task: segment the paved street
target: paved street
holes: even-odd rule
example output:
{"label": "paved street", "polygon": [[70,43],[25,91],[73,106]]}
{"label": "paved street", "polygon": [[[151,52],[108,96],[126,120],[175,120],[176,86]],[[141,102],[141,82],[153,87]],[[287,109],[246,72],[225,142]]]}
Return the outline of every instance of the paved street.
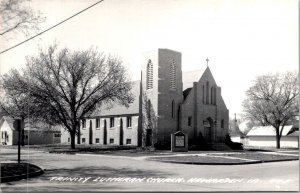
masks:
{"label": "paved street", "polygon": [[[226,165],[222,166],[192,165],[164,163],[153,161],[148,161],[141,157],[133,157],[105,155],[79,155],[51,154],[44,152],[30,149],[29,152],[23,151],[23,159],[27,159],[31,163],[38,165],[45,170],[44,174],[36,178],[8,183],[1,184],[2,192],[44,192],[67,191],[80,191],[84,192],[99,191],[111,191],[115,190],[130,191],[139,191],[143,190],[148,191],[154,190],[155,191],[299,191],[299,161],[292,161],[245,165]],[[1,156],[0,161],[2,162],[16,159],[16,150],[6,149],[1,149]]]}

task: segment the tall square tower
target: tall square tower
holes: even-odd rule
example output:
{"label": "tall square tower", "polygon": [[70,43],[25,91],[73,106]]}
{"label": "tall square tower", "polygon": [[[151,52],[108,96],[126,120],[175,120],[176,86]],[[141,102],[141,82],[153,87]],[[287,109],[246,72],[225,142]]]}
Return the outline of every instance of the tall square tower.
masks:
{"label": "tall square tower", "polygon": [[151,51],[144,53],[142,58],[141,97],[141,112],[142,136],[142,146],[150,146],[158,148],[166,148],[170,146],[171,134],[179,130],[180,112],[180,105],[183,101],[182,86],[181,56],[181,53],[167,49],[159,49],[157,50]]}

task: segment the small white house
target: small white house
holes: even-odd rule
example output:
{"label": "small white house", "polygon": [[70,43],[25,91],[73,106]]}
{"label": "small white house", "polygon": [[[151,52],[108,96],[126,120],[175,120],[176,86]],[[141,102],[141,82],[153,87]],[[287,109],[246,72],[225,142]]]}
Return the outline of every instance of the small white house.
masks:
{"label": "small white house", "polygon": [[[39,124],[35,125],[25,126],[24,131],[24,144],[34,145],[34,144],[38,145],[39,144],[51,144],[60,143],[61,141],[61,135],[60,128],[48,126],[44,124]],[[3,145],[17,145],[18,143],[18,138],[19,132],[15,129],[13,124],[14,120],[12,117],[7,116],[3,116],[0,120],[0,131],[1,135],[0,138],[0,144]]]}
{"label": "small white house", "polygon": [[[248,132],[247,137],[247,145],[249,146],[262,147],[276,147],[276,132],[274,127],[270,126],[256,126],[258,127],[254,127]],[[280,147],[285,148],[299,148],[299,131],[297,131],[293,125],[288,125],[286,126],[285,126],[282,132],[282,136],[280,140]]]}

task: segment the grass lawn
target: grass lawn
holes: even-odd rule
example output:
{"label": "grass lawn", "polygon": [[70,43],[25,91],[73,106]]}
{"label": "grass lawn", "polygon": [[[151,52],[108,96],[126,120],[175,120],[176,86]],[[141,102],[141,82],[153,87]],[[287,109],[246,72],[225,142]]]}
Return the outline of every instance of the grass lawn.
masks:
{"label": "grass lawn", "polygon": [[[280,161],[294,159],[299,159],[299,157],[295,156],[284,155],[266,154],[258,152],[244,152],[246,153],[238,152],[233,152],[229,153],[208,153],[207,156],[188,155],[186,156],[169,156],[153,157],[148,159],[151,160],[169,162],[189,163],[202,164],[200,163],[206,164],[224,164],[228,163],[235,164],[246,163],[252,160],[253,161],[263,162],[266,161]],[[244,159],[250,159],[248,160],[242,160]]]}
{"label": "grass lawn", "polygon": [[242,153],[236,154],[238,153],[228,154],[217,154],[220,155],[228,157],[233,157],[247,159],[255,160],[260,161],[280,160],[292,159],[296,159],[300,157],[295,156],[283,155],[271,154],[267,154],[259,152],[252,152],[250,153]]}
{"label": "grass lawn", "polygon": [[97,148],[85,147],[78,147],[74,150],[65,148],[63,149],[50,149],[49,152],[52,153],[71,153],[69,154],[75,153],[86,154],[84,153],[91,154],[107,154],[117,156],[127,156],[136,157],[145,156],[149,156],[156,155],[154,156],[161,155],[168,155],[172,154],[172,152],[165,150],[167,151],[156,151],[148,150],[132,149],[116,147]]}
{"label": "grass lawn", "polygon": [[28,163],[19,163],[21,164],[15,163],[1,163],[1,178],[8,177],[18,176],[21,175],[30,173],[39,171],[41,169],[36,166]]}
{"label": "grass lawn", "polygon": [[193,156],[181,156],[165,157],[161,157],[149,158],[149,160],[161,161],[166,162],[172,162],[189,163],[197,163],[214,164],[233,163],[244,163],[244,161],[239,159],[231,159],[219,157],[198,156],[197,155]]}

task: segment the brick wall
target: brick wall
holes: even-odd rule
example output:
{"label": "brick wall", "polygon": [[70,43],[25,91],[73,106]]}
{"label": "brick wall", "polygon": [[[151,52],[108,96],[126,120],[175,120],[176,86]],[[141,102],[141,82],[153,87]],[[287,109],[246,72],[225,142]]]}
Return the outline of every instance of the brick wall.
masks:
{"label": "brick wall", "polygon": [[[217,86],[215,81],[208,67],[198,82],[194,82],[193,87],[183,104],[182,119],[182,125],[183,131],[188,133],[191,143],[199,134],[200,131],[204,138],[208,139],[208,131],[205,132],[203,122],[212,119],[211,137],[213,141],[223,141],[228,131],[229,112],[222,98],[221,93],[221,88]],[[213,87],[215,93],[216,93],[211,101],[211,87]],[[191,126],[188,126],[188,117],[192,117],[192,121]],[[208,94],[206,89],[207,85],[209,85]],[[221,125],[222,119],[224,123],[221,129]],[[209,84],[206,83],[209,82]]]}
{"label": "brick wall", "polygon": [[[171,133],[177,132],[178,128],[178,110],[179,106],[182,102],[183,98],[182,89],[182,82],[181,59],[181,53],[175,51],[164,49],[159,49],[159,71],[158,94],[158,131],[159,139],[166,143],[170,143],[171,139]],[[176,89],[170,88],[170,67],[173,61],[176,67],[176,76],[175,81]],[[172,115],[172,101],[174,101],[173,116]]]}
{"label": "brick wall", "polygon": [[[154,116],[158,119],[155,120],[155,128],[152,128],[152,146],[156,143],[166,143],[170,142],[171,133],[177,131],[178,127],[178,109],[183,98],[182,91],[182,83],[181,60],[181,53],[174,51],[166,49],[160,49],[153,51],[144,53],[142,61],[142,86],[144,95],[142,100],[144,101],[143,105],[145,105],[147,100],[150,100],[153,110],[153,114],[150,116]],[[153,64],[153,88],[147,90],[147,66],[150,59]],[[143,120],[142,126],[144,127],[143,132],[146,133],[145,128],[148,128],[147,124],[149,120]],[[173,76],[171,74],[171,63],[175,66]],[[174,77],[174,83],[172,88],[170,78],[171,76]],[[173,118],[172,115],[172,101],[174,101],[173,114]],[[145,119],[149,119],[146,115]]]}

